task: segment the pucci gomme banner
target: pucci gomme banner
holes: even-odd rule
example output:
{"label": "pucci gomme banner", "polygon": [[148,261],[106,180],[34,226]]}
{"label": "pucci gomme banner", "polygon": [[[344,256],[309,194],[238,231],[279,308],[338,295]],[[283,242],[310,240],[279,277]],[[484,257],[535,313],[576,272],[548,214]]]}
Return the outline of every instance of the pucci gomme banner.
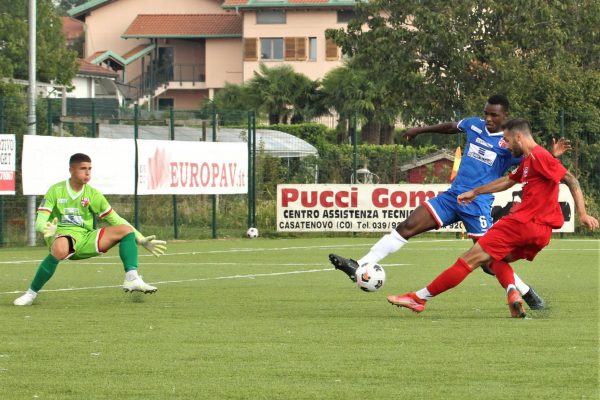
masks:
{"label": "pucci gomme banner", "polygon": [[9,134],[0,134],[0,195],[15,195],[16,169],[16,151],[17,153],[16,139],[15,135]]}
{"label": "pucci gomme banner", "polygon": [[24,135],[22,166],[23,188],[23,195],[44,195],[50,186],[62,180],[66,180],[70,177],[69,170],[69,158],[76,153],[83,153],[89,155],[92,161],[92,177],[89,184],[105,194],[130,194],[134,193],[135,171],[135,143],[133,139],[116,139],[42,136],[32,135]]}
{"label": "pucci gomme banner", "polygon": [[[277,230],[288,232],[314,232],[321,231],[370,232],[389,231],[395,228],[398,223],[404,221],[420,204],[447,190],[451,185],[445,184],[420,185],[416,184],[390,185],[326,185],[278,185],[277,208]],[[494,220],[508,214],[509,210],[516,202],[520,202],[521,185],[515,185],[511,190],[496,194],[492,209]],[[555,232],[574,232],[574,201],[566,185],[560,185],[559,201],[566,223]],[[464,229],[461,221],[439,229],[440,231],[460,232]]]}
{"label": "pucci gomme banner", "polygon": [[138,194],[226,194],[247,193],[248,149],[246,143],[159,141],[161,140],[138,140]]}

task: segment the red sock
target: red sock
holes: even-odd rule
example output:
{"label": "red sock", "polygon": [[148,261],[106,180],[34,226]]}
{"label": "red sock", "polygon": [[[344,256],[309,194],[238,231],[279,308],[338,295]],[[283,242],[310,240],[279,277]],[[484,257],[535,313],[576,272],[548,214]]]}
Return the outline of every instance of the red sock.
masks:
{"label": "red sock", "polygon": [[429,284],[427,288],[431,295],[435,296],[448,290],[456,286],[462,282],[472,271],[467,263],[462,258],[458,258],[456,262],[449,268],[444,271]]}
{"label": "red sock", "polygon": [[506,289],[510,284],[515,285],[514,272],[511,266],[507,263],[501,260],[493,260],[490,264],[490,268],[492,269],[495,274],[497,279],[504,288]]}

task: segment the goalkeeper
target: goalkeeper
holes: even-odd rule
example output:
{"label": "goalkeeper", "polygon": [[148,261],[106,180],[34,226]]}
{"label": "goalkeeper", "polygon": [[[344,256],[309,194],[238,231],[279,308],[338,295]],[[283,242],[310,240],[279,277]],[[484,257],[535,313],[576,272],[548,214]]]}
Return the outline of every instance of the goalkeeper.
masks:
{"label": "goalkeeper", "polygon": [[[92,167],[90,157],[81,153],[71,155],[69,163],[70,179],[50,186],[37,211],[36,230],[42,232],[51,252],[40,264],[29,289],[20,297],[14,301],[14,305],[20,306],[31,305],[39,292],[45,284],[53,275],[60,261],[67,259],[76,260],[98,256],[119,243],[119,254],[125,270],[124,290],[151,293],[157,292],[157,288],[144,282],[138,272],[138,250],[136,243],[145,247],[149,252],[158,257],[166,251],[166,241],[156,240],[154,236],[145,237],[114,211],[103,194],[89,185]],[[93,229],[93,213],[105,220],[110,226],[98,229]]]}

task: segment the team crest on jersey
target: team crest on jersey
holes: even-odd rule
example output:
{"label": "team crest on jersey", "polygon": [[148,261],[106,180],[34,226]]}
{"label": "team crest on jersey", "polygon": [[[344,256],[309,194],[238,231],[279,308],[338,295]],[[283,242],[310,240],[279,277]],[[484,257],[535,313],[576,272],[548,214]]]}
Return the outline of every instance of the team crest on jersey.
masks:
{"label": "team crest on jersey", "polygon": [[528,167],[525,167],[523,171],[523,177],[527,177],[528,173]]}
{"label": "team crest on jersey", "polygon": [[499,141],[499,145],[501,148],[505,148],[507,147],[506,143],[502,137]]}
{"label": "team crest on jersey", "polygon": [[90,203],[90,199],[88,198],[82,198],[81,200],[81,204],[83,208],[88,207],[89,203]]}

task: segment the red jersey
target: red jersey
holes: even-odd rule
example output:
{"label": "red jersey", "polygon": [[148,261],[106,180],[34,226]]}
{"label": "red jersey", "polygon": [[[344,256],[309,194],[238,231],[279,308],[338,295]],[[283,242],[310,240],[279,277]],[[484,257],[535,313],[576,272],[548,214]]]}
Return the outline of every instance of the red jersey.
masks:
{"label": "red jersey", "polygon": [[523,184],[522,202],[512,216],[516,220],[523,223],[531,221],[554,228],[560,228],[564,222],[563,215],[558,202],[559,183],[566,173],[565,167],[545,149],[538,144],[528,156],[523,158],[517,169],[508,175],[510,179]]}

